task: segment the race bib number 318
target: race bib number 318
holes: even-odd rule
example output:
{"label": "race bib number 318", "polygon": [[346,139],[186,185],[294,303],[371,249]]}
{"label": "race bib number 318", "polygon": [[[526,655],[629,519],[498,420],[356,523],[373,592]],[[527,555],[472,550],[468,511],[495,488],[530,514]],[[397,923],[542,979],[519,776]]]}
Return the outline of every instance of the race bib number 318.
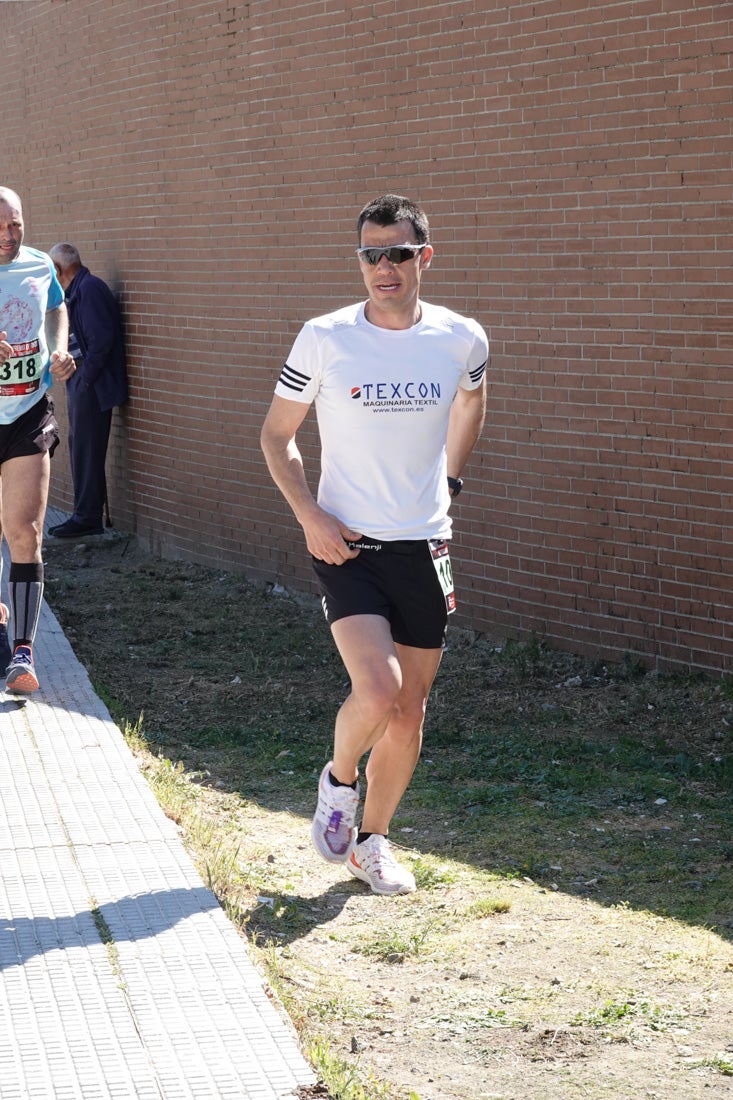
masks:
{"label": "race bib number 318", "polygon": [[0,397],[19,396],[31,393],[39,388],[42,371],[42,367],[39,341],[35,340],[12,345],[13,355],[0,364]]}

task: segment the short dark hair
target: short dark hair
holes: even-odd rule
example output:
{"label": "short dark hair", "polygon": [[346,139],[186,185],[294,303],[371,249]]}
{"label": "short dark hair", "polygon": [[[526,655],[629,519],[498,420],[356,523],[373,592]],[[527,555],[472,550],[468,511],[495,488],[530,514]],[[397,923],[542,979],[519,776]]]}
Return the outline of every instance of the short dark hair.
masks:
{"label": "short dark hair", "polygon": [[409,221],[413,228],[417,243],[424,244],[429,243],[429,226],[427,217],[421,206],[404,196],[392,194],[387,194],[372,200],[363,208],[358,217],[357,224],[357,235],[359,243],[361,242],[361,231],[365,221],[371,221],[382,226],[388,226],[404,220]]}

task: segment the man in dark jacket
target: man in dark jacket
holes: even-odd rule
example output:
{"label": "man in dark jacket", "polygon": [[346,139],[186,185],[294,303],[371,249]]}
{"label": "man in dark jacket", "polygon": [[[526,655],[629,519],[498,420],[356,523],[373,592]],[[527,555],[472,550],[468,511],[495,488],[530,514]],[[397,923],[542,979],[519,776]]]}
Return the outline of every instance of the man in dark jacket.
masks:
{"label": "man in dark jacket", "polygon": [[74,510],[71,518],[48,531],[55,538],[72,538],[101,533],[103,529],[103,512],[106,499],[105,463],[113,408],[128,400],[128,387],[123,329],[120,311],[114,295],[103,280],[93,275],[82,263],[78,249],[72,243],[57,243],[49,252],[64,291],[69,315],[69,348],[75,359],[78,369],[67,383],[70,463],[74,490]]}

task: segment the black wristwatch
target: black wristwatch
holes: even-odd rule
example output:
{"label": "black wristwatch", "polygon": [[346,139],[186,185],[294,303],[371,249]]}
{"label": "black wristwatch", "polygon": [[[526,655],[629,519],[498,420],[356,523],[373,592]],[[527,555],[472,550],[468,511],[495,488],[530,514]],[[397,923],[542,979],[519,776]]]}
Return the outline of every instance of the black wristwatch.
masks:
{"label": "black wristwatch", "polygon": [[459,478],[455,478],[448,476],[447,479],[449,488],[451,491],[453,499],[461,492],[463,485],[463,479]]}

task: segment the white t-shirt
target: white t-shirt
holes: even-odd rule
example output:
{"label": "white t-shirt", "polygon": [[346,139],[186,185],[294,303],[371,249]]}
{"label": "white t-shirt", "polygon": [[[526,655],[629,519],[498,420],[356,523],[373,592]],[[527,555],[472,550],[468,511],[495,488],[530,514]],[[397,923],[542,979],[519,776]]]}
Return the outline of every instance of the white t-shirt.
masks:
{"label": "white t-shirt", "polygon": [[451,406],[458,388],[475,389],[481,385],[488,356],[488,339],[480,325],[445,308],[422,302],[422,319],[408,330],[387,330],[366,321],[363,302],[307,322],[299,333],[274,391],[282,398],[309,404],[315,400],[321,443],[321,473],[317,503],[359,533],[383,540],[450,538],[449,495],[446,477],[446,437]]}
{"label": "white t-shirt", "polygon": [[13,346],[14,356],[0,364],[0,424],[11,424],[32,407],[50,386],[49,353],[45,333],[46,313],[59,307],[64,301],[63,291],[58,281],[50,257],[35,249],[22,245],[15,260],[6,265],[0,265],[0,332],[7,332],[7,341]]}

